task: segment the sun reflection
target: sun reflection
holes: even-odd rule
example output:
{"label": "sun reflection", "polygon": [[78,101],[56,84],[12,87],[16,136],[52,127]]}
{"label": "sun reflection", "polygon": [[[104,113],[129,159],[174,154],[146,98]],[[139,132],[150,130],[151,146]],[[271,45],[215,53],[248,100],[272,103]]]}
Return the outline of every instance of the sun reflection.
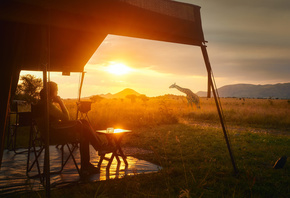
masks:
{"label": "sun reflection", "polygon": [[[108,161],[104,161],[101,167],[100,180],[112,179],[117,178],[121,178],[125,176],[126,175],[136,175],[137,173],[138,168],[136,166],[137,164],[140,160],[136,158],[131,157],[127,157],[127,160],[129,165],[127,167],[125,164],[122,159],[120,165],[116,159],[114,159],[111,165],[109,170],[106,170],[107,162]],[[112,154],[107,154],[106,157],[110,157],[111,155]]]}

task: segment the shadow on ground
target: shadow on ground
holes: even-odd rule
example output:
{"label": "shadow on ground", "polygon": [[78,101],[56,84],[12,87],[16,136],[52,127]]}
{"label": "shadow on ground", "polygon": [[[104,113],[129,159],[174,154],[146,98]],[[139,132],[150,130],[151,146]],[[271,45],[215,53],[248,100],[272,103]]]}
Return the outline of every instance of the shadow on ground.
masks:
{"label": "shadow on ground", "polygon": [[[139,154],[143,152],[151,152],[140,149],[134,148],[123,148],[124,152],[127,156],[128,166],[126,167],[122,159],[120,165],[115,158],[109,169],[106,169],[108,161],[104,160],[101,166],[100,173],[91,175],[84,180],[80,178],[72,159],[69,160],[61,174],[57,174],[51,175],[51,186],[57,188],[67,184],[99,181],[124,177],[126,175],[133,175],[156,172],[161,169],[161,167],[152,163],[132,157],[131,155],[136,152]],[[0,195],[7,195],[12,193],[43,190],[43,186],[40,182],[39,178],[28,178],[26,174],[27,160],[28,153],[16,154],[12,151],[4,150],[2,163],[0,173]],[[60,150],[54,146],[50,146],[50,166],[51,171],[55,171],[59,170],[61,163],[61,154]],[[91,163],[97,166],[100,157],[97,154],[92,147],[90,148],[91,154]],[[80,167],[80,159],[79,150],[77,149],[73,152],[79,167]],[[37,170],[35,166],[29,175],[33,175],[37,174]],[[111,154],[107,154],[106,157],[110,157]],[[69,152],[65,151],[66,155]],[[43,154],[40,158],[43,159]]]}

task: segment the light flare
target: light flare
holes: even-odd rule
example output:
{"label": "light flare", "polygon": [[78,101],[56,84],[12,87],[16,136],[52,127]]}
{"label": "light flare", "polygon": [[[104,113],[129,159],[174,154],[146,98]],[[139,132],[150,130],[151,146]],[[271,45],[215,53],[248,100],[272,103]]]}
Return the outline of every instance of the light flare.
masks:
{"label": "light flare", "polygon": [[116,62],[110,62],[110,64],[106,69],[106,71],[112,74],[117,75],[123,75],[128,73],[132,71],[132,69],[126,65],[122,63]]}

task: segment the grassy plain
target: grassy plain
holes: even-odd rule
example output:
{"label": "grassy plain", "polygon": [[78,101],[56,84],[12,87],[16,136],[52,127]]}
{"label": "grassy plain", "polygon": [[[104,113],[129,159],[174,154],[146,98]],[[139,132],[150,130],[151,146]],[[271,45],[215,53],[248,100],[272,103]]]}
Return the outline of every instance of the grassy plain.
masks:
{"label": "grassy plain", "polygon": [[[273,169],[274,162],[283,155],[289,156],[290,152],[290,100],[284,100],[222,98],[221,101],[232,148],[239,171],[239,175],[234,175],[232,166],[221,129],[214,100],[201,98],[201,109],[188,107],[186,99],[180,96],[165,96],[156,98],[151,98],[147,101],[137,100],[133,103],[128,99],[104,99],[93,104],[88,116],[95,129],[104,129],[109,127],[134,129],[134,133],[124,139],[124,144],[129,147],[136,147],[154,151],[154,154],[134,154],[138,157],[160,165],[164,168],[157,173],[132,176],[125,176],[124,178],[86,184],[80,184],[76,186],[52,190],[52,197],[182,197],[286,197],[290,197],[290,166],[289,159],[283,169]],[[72,118],[76,118],[76,100],[66,100]],[[17,195],[17,197],[35,197],[42,196],[43,192],[37,193],[33,192],[25,195]]]}
{"label": "grassy plain", "polygon": [[[214,99],[201,98],[201,109],[194,108],[189,107],[185,97],[181,96],[176,96],[166,95],[161,97],[151,98],[147,101],[137,100],[133,103],[128,99],[104,99],[98,102],[92,104],[92,109],[89,113],[89,117],[92,123],[95,128],[106,128],[111,126],[116,127],[131,128],[135,129],[136,128],[152,126],[163,124],[171,124],[185,121],[193,123],[196,122],[219,123],[219,119],[216,106]],[[281,129],[282,130],[289,130],[290,124],[290,100],[256,99],[222,98],[221,97],[221,102],[226,122],[230,125],[248,126],[252,127]],[[70,110],[72,119],[76,117],[76,105],[74,100],[67,100],[66,103]]]}

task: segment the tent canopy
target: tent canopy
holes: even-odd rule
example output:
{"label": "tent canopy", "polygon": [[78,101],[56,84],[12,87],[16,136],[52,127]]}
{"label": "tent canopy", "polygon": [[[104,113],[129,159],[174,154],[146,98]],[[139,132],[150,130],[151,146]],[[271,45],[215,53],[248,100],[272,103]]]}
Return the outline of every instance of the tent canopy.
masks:
{"label": "tent canopy", "polygon": [[60,0],[51,0],[47,1],[33,0],[2,0],[0,3],[0,45],[1,49],[0,58],[1,91],[0,104],[0,139],[1,143],[0,162],[0,168],[1,164],[3,151],[6,120],[10,98],[17,84],[20,70],[25,70],[44,71],[44,66],[49,71],[78,72],[82,72],[87,62],[108,34],[112,34],[140,38],[192,45],[201,46],[205,43],[201,24],[200,7],[195,5],[182,3],[169,0]]}
{"label": "tent canopy", "polygon": [[[0,58],[0,84],[1,88],[0,107],[0,139],[1,143],[0,162],[0,169],[1,165],[4,143],[5,128],[9,102],[11,94],[18,81],[20,70],[31,70],[75,72],[82,72],[87,62],[108,34],[112,34],[140,38],[192,45],[200,46],[208,73],[208,98],[212,89],[224,134],[235,172],[237,171],[224,124],[220,106],[211,76],[211,68],[206,48],[201,24],[200,7],[195,5],[182,3],[169,0],[60,0],[39,1],[41,0],[2,0],[0,3],[0,45],[1,49]],[[49,169],[45,171],[49,179]]]}
{"label": "tent canopy", "polygon": [[6,53],[13,54],[14,62],[20,70],[42,70],[42,64],[49,63],[48,70],[55,71],[83,71],[84,66],[108,34],[112,34],[140,38],[194,45],[201,45],[204,41],[200,16],[200,7],[194,5],[165,0],[64,0],[60,1],[54,0],[47,1],[31,0],[7,0],[0,6],[0,20],[2,39],[5,39],[5,45],[1,47],[10,50]]}

